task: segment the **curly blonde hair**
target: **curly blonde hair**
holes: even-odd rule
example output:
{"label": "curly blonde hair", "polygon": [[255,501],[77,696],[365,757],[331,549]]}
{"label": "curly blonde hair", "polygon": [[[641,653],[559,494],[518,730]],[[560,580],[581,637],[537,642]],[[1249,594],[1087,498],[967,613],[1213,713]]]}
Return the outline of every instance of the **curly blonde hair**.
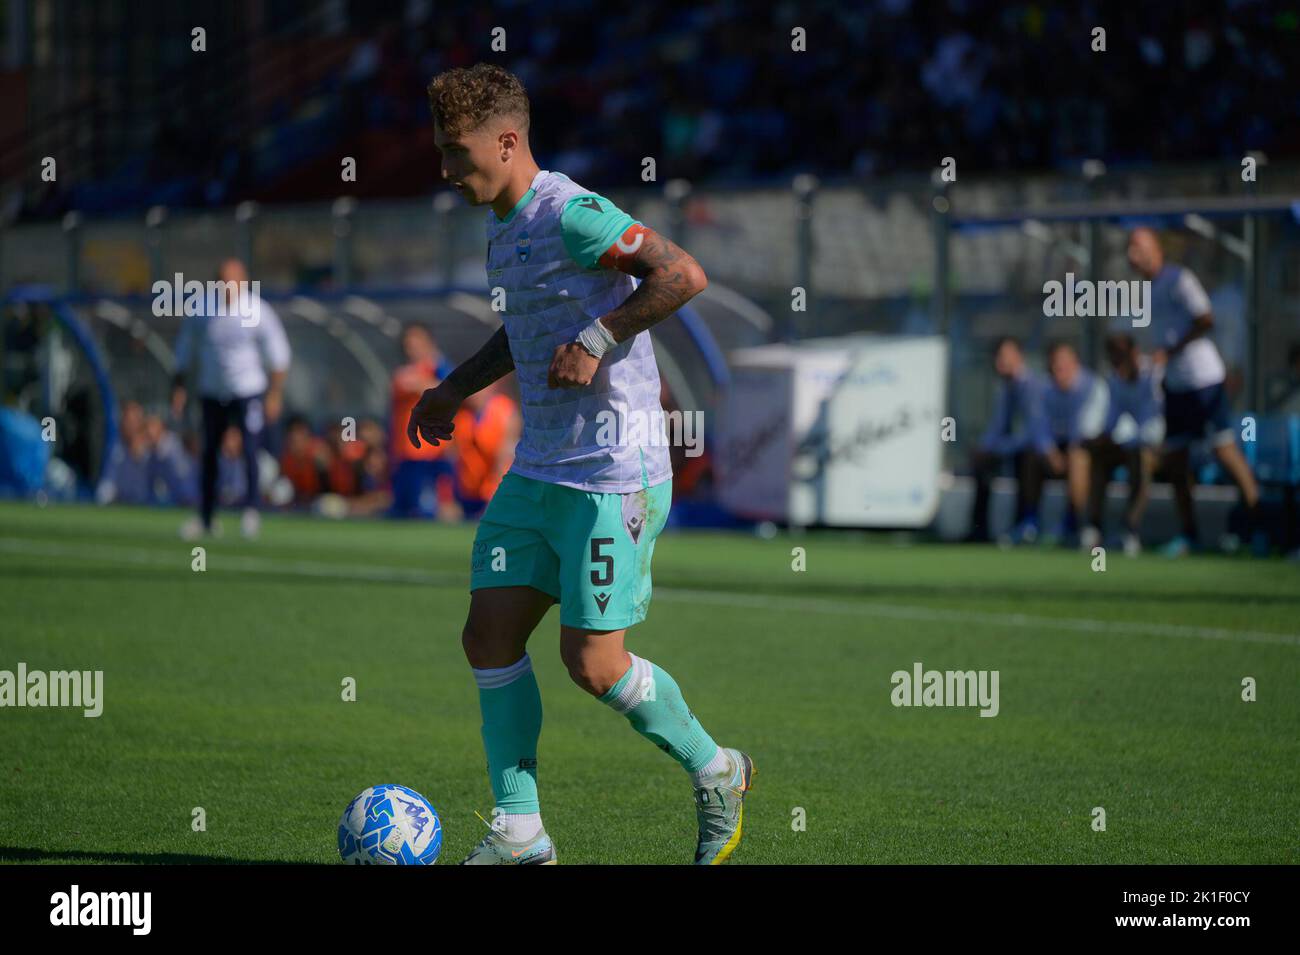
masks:
{"label": "curly blonde hair", "polygon": [[506,115],[519,124],[520,132],[526,133],[529,125],[530,107],[528,96],[520,80],[513,73],[494,65],[481,63],[468,68],[457,68],[446,71],[433,78],[427,90],[431,111],[435,121],[447,134],[454,137],[476,129],[491,118]]}

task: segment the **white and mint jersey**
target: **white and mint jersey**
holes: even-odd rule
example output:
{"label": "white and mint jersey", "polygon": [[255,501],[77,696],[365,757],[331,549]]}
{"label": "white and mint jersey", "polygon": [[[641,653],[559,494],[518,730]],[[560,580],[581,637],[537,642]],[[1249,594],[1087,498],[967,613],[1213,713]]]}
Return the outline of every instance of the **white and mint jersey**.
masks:
{"label": "white and mint jersey", "polygon": [[562,174],[541,170],[528,191],[503,221],[490,210],[487,217],[487,271],[489,288],[505,290],[505,307],[502,315],[520,387],[524,426],[511,471],[525,477],[597,493],[625,493],[652,486],[672,477],[667,445],[657,434],[637,443],[612,443],[637,436],[638,430],[625,424],[631,420],[661,422],[660,381],[649,334],[645,331],[607,351],[590,386],[549,390],[546,379],[556,347],[575,340],[584,327],[621,304],[635,288],[634,278],[622,272],[598,267],[597,261],[636,221],[603,197],[586,191]]}

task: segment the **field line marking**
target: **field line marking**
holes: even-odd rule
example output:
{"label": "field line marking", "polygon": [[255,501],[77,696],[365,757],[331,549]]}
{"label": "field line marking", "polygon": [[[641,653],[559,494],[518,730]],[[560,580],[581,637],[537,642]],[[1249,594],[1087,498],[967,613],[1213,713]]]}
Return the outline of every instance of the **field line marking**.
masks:
{"label": "field line marking", "polygon": [[[1300,646],[1300,635],[1176,624],[977,611],[872,602],[847,601],[834,598],[774,597],[715,590],[659,587],[654,595],[669,601],[793,612],[865,616],[930,623],[981,624],[988,626],[1101,634],[1132,634]],[[397,567],[348,565],[237,555],[220,554],[218,568],[250,573],[265,572],[344,580],[396,581],[447,586],[468,585],[468,573],[426,571]],[[146,566],[175,568],[180,560],[149,549],[96,545],[90,547],[0,536],[0,552],[39,556],[95,558]]]}

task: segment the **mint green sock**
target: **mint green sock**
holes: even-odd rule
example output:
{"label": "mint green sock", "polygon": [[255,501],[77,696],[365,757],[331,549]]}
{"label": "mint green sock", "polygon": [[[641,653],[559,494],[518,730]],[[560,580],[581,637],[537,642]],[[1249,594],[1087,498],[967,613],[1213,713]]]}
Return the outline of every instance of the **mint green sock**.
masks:
{"label": "mint green sock", "polygon": [[690,711],[675,680],[660,667],[630,653],[632,664],[620,679],[600,700],[626,716],[634,729],[670,755],[689,772],[694,773],[708,765],[718,751],[717,745]]}
{"label": "mint green sock", "polygon": [[525,654],[520,661],[507,667],[473,670],[479,689],[479,698],[482,717],[482,736],[488,761],[488,772],[497,807],[504,813],[538,813],[539,809],[537,782],[537,747],[542,724],[542,711],[540,694],[529,656]]}

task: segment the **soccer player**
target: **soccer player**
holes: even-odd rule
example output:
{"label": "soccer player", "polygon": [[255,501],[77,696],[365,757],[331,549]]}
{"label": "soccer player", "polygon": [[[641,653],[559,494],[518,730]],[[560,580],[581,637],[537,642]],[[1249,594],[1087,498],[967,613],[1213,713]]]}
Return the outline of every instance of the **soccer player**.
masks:
{"label": "soccer player", "polygon": [[1141,550],[1139,530],[1164,433],[1164,422],[1159,391],[1159,369],[1142,355],[1132,335],[1117,333],[1106,337],[1105,348],[1111,372],[1107,379],[1108,400],[1106,418],[1097,437],[1086,442],[1092,465],[1090,485],[1088,524],[1081,534],[1081,548],[1088,551],[1102,543],[1103,510],[1107,484],[1115,469],[1123,464],[1128,472],[1129,497],[1124,519],[1123,550],[1127,556],[1136,556]]}
{"label": "soccer player", "polygon": [[202,407],[203,432],[199,518],[188,521],[181,529],[182,536],[190,540],[214,532],[213,517],[216,506],[220,449],[227,426],[235,426],[241,435],[246,487],[240,526],[245,537],[256,538],[260,528],[257,454],[265,425],[278,419],[282,406],[283,388],[290,362],[290,346],[279,318],[268,303],[255,298],[243,299],[252,303],[251,316],[237,314],[236,297],[249,278],[242,262],[230,258],[221,264],[218,275],[228,307],[217,309],[225,314],[191,316],[184,319],[175,348],[176,368],[172,400],[173,415],[179,420],[186,401],[188,377],[192,364],[198,363],[197,385]]}
{"label": "soccer player", "polygon": [[[1152,331],[1156,346],[1155,361],[1164,364],[1166,439],[1166,465],[1170,471],[1183,532],[1165,547],[1166,556],[1180,557],[1196,546],[1198,536],[1192,494],[1193,478],[1190,460],[1190,444],[1208,439],[1218,460],[1240,491],[1248,531],[1257,531],[1258,486],[1235,439],[1233,421],[1225,389],[1226,367],[1210,334],[1215,326],[1209,299],[1195,275],[1186,268],[1166,262],[1160,241],[1153,230],[1142,226],[1131,233],[1127,253],[1131,267],[1151,283]],[[1267,548],[1267,538],[1260,534],[1255,543],[1257,550]]]}
{"label": "soccer player", "polygon": [[614,442],[635,433],[636,426],[609,428],[626,415],[661,421],[659,377],[648,329],[674,313],[708,283],[698,263],[680,248],[558,172],[540,170],[529,149],[529,100],[519,79],[497,66],[481,64],[435,76],[428,89],[443,177],[472,205],[486,205],[488,285],[505,290],[504,326],[473,356],[420,398],[406,430],[413,445],[450,440],[457,411],[466,398],[515,369],[521,394],[524,424],[514,461],[480,520],[472,554],[471,602],[461,641],[479,689],[482,731],[498,819],[465,864],[554,864],[556,851],[541,822],[537,786],[537,747],[542,721],[541,699],[525,643],[552,603],[560,603],[561,657],[576,685],[619,713],[687,771],[694,787],[698,825],[696,864],[722,863],[741,837],[743,803],[755,770],[748,754],[718,746],[690,710],[676,681],[661,667],[625,650],[625,631],[645,618],[651,595],[650,557],[671,503],[671,469],[664,441]]}

